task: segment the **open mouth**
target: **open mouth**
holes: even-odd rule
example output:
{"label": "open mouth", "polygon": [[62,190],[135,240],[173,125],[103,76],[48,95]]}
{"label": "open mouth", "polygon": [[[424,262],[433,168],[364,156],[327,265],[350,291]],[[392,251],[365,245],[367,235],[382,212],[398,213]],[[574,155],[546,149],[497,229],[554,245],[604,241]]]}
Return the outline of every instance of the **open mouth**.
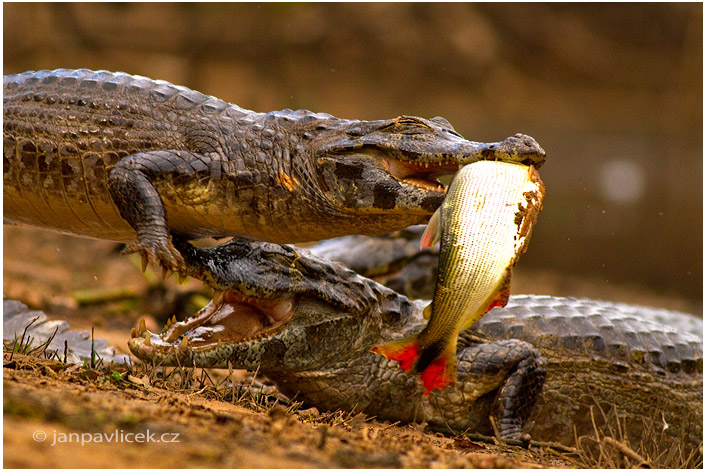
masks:
{"label": "open mouth", "polygon": [[271,300],[248,297],[233,291],[225,292],[216,292],[212,301],[190,318],[182,322],[177,322],[174,317],[169,321],[160,335],[155,335],[146,329],[143,320],[138,329],[133,328],[131,335],[133,339],[142,337],[142,344],[146,347],[175,347],[188,348],[193,350],[206,349],[225,343],[237,343],[275,334],[292,318],[296,310],[296,299]]}
{"label": "open mouth", "polygon": [[445,193],[448,187],[437,179],[442,176],[455,174],[461,166],[458,163],[450,161],[440,162],[415,162],[405,161],[385,156],[382,160],[383,167],[395,178],[407,184],[429,191]]}

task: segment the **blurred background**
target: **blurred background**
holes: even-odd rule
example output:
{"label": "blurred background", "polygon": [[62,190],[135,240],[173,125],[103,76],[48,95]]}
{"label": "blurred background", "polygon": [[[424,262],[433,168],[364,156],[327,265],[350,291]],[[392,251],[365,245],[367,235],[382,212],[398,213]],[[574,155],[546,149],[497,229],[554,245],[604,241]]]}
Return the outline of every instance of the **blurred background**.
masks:
{"label": "blurred background", "polygon": [[[529,249],[518,266],[513,291],[594,297],[656,305],[702,313],[702,4],[296,4],[4,3],[4,74],[40,69],[79,68],[118,70],[184,85],[256,111],[304,108],[353,119],[382,119],[404,114],[426,117],[445,116],[466,139],[495,142],[518,132],[534,136],[547,152],[547,163],[539,170],[549,192]],[[13,243],[27,244],[27,233],[4,227],[5,273],[15,254]],[[58,243],[38,238],[35,246],[56,253]]]}

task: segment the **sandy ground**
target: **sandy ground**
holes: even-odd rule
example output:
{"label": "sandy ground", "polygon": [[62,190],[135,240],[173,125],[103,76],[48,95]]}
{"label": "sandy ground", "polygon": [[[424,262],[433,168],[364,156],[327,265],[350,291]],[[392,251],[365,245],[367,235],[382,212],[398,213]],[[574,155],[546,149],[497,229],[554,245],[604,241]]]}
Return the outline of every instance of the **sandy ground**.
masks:
{"label": "sandy ground", "polygon": [[[342,412],[301,411],[296,404],[277,403],[276,397],[230,386],[230,380],[249,382],[242,372],[192,371],[186,380],[173,373],[164,378],[164,372],[143,367],[97,370],[67,366],[54,361],[5,352],[3,361],[4,413],[4,467],[112,467],[347,468],[428,468],[493,467],[510,468],[591,466],[583,456],[540,447],[524,448],[490,444],[463,436],[447,437],[426,431],[423,426],[390,424]],[[127,353],[126,341],[131,327],[142,317],[157,329],[174,310],[188,309],[188,303],[178,303],[179,294],[201,290],[201,284],[192,280],[180,286],[172,279],[163,282],[150,272],[144,277],[135,266],[136,260],[118,254],[116,243],[75,238],[27,228],[4,227],[4,294],[47,312],[53,318],[68,320],[74,328],[96,328],[96,336],[106,338],[120,351]],[[101,297],[107,292],[123,292],[120,300],[89,304],[76,301]]]}
{"label": "sandy ground", "polygon": [[56,372],[51,362],[44,362],[18,355],[4,370],[5,431],[5,467],[91,467],[159,467],[298,468],[363,467],[368,468],[487,467],[520,468],[535,467],[539,464],[559,466],[568,464],[543,454],[504,447],[507,452],[499,453],[499,448],[461,438],[452,438],[426,433],[414,426],[393,426],[340,413],[320,413],[315,410],[294,411],[282,406],[258,406],[253,399],[236,399],[236,403],[209,398],[214,392],[181,392],[165,388],[147,387],[124,380],[116,381],[108,376],[93,378],[88,371]]}

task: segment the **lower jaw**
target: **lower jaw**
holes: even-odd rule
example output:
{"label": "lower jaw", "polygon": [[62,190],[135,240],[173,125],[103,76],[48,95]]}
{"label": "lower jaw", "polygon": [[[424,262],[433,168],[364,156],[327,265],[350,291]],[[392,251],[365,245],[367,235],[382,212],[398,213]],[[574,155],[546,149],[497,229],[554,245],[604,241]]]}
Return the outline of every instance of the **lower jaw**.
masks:
{"label": "lower jaw", "polygon": [[171,350],[191,350],[198,351],[227,344],[235,344],[275,333],[293,317],[297,303],[293,298],[278,300],[258,299],[242,295],[236,292],[227,291],[223,293],[215,292],[213,300],[197,313],[184,321],[178,323],[174,318],[168,321],[162,333],[158,335],[146,330],[145,324],[142,320],[137,329],[133,329],[131,335],[131,349],[135,348],[144,356],[154,351],[160,351],[166,354]]}

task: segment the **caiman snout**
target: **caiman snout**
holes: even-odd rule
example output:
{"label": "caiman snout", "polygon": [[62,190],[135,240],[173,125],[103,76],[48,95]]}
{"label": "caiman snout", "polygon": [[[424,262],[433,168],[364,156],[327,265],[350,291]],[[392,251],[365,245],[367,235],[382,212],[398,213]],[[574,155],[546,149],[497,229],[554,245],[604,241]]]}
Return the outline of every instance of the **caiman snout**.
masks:
{"label": "caiman snout", "polygon": [[518,133],[498,143],[490,143],[481,153],[485,160],[495,160],[511,162],[518,162],[527,165],[532,165],[537,169],[544,163],[546,156],[545,152],[535,139],[530,136]]}

